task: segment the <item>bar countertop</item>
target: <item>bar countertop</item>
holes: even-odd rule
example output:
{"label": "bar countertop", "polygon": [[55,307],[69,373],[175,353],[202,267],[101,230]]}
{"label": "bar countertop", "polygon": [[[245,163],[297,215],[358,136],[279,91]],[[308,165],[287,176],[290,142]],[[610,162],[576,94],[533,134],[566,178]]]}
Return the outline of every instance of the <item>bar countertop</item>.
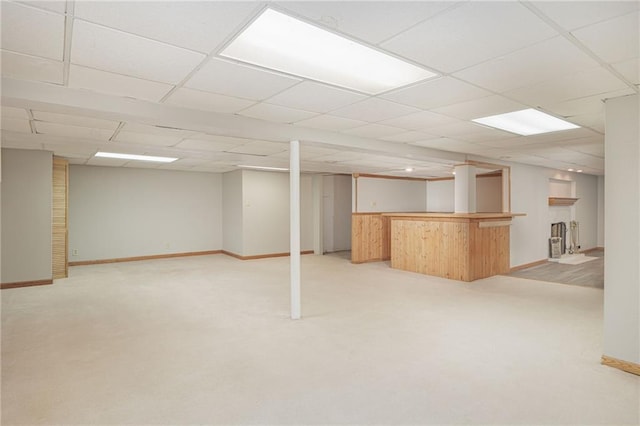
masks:
{"label": "bar countertop", "polygon": [[396,218],[404,217],[409,218],[420,218],[429,219],[444,218],[475,219],[510,219],[517,216],[525,216],[525,213],[441,213],[429,212],[419,213],[415,212],[413,213],[383,213],[380,215]]}

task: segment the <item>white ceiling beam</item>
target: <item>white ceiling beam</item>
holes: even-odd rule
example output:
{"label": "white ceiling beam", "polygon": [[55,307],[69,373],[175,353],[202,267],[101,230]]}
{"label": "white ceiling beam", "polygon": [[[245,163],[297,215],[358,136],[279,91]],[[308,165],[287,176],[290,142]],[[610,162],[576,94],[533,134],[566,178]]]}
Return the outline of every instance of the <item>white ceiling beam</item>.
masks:
{"label": "white ceiling beam", "polygon": [[129,121],[154,125],[156,124],[206,133],[262,140],[279,141],[283,142],[295,139],[302,141],[319,143],[361,152],[379,153],[416,160],[435,161],[451,164],[466,160],[464,154],[450,152],[400,143],[389,142],[285,124],[277,124],[242,116],[201,111],[145,101],[90,92],[44,83],[2,78],[2,104],[8,106],[69,114],[90,115],[94,117],[119,121]]}

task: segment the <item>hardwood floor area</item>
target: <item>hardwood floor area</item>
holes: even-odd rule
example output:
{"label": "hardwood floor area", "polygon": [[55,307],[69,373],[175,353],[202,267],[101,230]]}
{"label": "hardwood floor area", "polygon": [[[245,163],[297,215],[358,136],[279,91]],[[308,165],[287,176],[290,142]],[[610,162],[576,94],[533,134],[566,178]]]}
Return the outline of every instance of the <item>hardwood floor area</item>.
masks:
{"label": "hardwood floor area", "polygon": [[598,259],[581,264],[576,265],[562,264],[551,262],[511,273],[507,276],[538,280],[543,281],[575,285],[598,288],[604,288],[604,250],[598,249],[585,254],[591,257],[598,257]]}

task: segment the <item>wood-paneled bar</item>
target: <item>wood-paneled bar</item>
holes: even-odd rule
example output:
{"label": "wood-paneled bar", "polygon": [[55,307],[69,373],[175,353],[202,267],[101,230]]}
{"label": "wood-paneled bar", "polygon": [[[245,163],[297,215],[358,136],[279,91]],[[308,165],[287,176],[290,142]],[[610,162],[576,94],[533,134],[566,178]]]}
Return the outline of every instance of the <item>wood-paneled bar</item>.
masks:
{"label": "wood-paneled bar", "polygon": [[495,275],[510,272],[510,226],[512,218],[518,214],[506,213],[354,213],[352,219],[352,263],[359,263],[391,259],[391,267],[399,269],[463,281],[471,281]]}

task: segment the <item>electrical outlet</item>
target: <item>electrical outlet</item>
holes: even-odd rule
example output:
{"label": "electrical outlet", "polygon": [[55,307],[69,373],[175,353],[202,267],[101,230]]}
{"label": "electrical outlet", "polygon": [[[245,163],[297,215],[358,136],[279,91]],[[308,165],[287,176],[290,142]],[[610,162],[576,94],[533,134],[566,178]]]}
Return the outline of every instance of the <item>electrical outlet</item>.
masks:
{"label": "electrical outlet", "polygon": [[78,254],[78,249],[74,249],[73,248],[72,253],[73,256],[77,256]]}

